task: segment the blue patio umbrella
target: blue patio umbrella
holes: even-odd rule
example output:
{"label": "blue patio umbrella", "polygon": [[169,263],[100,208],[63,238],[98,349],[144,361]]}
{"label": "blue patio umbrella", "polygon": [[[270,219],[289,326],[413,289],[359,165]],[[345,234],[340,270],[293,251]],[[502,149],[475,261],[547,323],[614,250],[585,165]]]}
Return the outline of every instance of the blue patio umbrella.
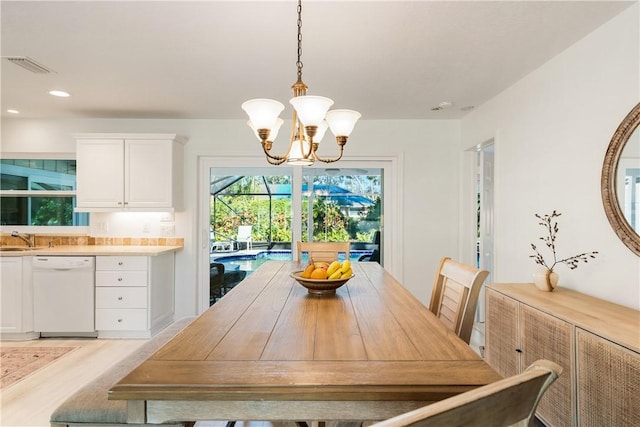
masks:
{"label": "blue patio umbrella", "polygon": [[[374,205],[376,203],[369,198],[352,192],[342,187],[336,185],[318,184],[313,185],[313,190],[316,197],[326,197],[340,206],[351,207],[365,207]],[[291,184],[275,184],[273,187],[273,194],[291,194]],[[308,184],[304,183],[302,187],[303,194],[309,194]],[[274,198],[280,198],[286,196],[274,196]]]}
{"label": "blue patio umbrella", "polygon": [[[321,196],[329,198],[337,204],[341,206],[351,206],[353,207],[358,206],[365,207],[374,205],[374,201],[364,196],[352,192],[347,189],[336,185],[317,184],[313,186],[313,190],[316,196]],[[303,194],[308,192],[308,184],[303,184],[302,190]]]}

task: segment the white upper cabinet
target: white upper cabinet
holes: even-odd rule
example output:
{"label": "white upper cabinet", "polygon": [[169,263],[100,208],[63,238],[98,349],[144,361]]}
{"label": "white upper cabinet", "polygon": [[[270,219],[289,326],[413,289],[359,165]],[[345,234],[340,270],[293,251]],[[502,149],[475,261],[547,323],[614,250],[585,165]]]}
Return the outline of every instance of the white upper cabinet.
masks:
{"label": "white upper cabinet", "polygon": [[136,211],[169,210],[181,208],[183,147],[185,140],[174,134],[85,134],[76,136],[77,194],[77,211],[119,211],[123,210]]}

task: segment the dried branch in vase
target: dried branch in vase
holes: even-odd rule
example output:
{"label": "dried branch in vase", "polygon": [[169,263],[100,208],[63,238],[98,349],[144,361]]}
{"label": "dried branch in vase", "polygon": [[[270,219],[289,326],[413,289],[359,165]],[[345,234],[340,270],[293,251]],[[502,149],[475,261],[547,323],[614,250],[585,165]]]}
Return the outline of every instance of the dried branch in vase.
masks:
{"label": "dried branch in vase", "polygon": [[547,263],[544,257],[539,251],[536,245],[532,243],[531,247],[535,254],[529,256],[538,264],[543,266],[553,273],[554,267],[558,264],[565,264],[571,269],[576,269],[580,262],[588,263],[588,259],[594,259],[597,251],[581,253],[577,255],[558,260],[557,257],[555,243],[559,229],[558,222],[554,219],[562,215],[555,210],[550,215],[546,214],[544,215],[534,214],[540,220],[539,225],[543,226],[546,230],[546,235],[540,238],[553,254],[553,263]]}

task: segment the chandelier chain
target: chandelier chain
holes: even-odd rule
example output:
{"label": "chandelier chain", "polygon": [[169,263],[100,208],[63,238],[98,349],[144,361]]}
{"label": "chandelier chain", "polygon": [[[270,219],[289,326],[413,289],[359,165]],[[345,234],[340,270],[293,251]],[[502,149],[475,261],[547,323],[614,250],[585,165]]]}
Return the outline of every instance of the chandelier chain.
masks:
{"label": "chandelier chain", "polygon": [[301,80],[303,64],[301,60],[302,52],[302,34],[301,30],[302,28],[302,9],[301,0],[298,1],[297,12],[298,17],[297,24],[297,63],[296,61],[298,80]]}

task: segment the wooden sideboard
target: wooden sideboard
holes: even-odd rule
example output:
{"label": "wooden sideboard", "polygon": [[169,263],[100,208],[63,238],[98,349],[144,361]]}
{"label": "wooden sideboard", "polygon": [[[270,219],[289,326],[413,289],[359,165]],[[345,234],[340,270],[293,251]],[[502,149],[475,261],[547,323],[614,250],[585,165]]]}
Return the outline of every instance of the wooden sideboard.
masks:
{"label": "wooden sideboard", "polygon": [[564,371],[561,376],[549,389],[541,401],[536,414],[547,426],[640,426],[640,311],[591,297],[568,289],[558,288],[553,292],[541,292],[532,284],[492,284],[487,286],[486,303],[485,357],[487,362],[504,377],[519,373],[535,360],[542,358],[550,359],[563,367]]}

